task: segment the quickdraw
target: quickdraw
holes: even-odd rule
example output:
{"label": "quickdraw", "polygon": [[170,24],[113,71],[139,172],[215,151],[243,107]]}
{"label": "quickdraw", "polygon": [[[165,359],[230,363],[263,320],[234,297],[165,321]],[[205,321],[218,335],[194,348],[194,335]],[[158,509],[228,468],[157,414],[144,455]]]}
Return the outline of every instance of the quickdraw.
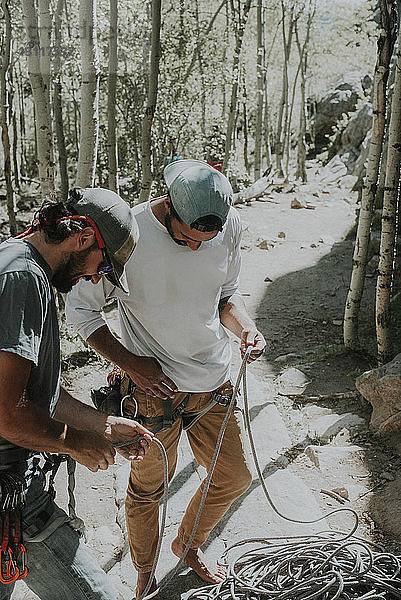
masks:
{"label": "quickdraw", "polygon": [[26,489],[25,479],[21,474],[8,472],[0,472],[0,581],[4,584],[9,584],[26,577],[28,573],[26,554],[26,549],[23,543],[22,536],[22,509],[25,503]]}

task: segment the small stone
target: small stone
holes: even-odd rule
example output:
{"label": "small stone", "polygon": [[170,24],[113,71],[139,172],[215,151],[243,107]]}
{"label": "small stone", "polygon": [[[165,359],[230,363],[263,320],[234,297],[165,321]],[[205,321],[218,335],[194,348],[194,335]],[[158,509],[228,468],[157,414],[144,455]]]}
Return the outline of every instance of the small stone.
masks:
{"label": "small stone", "polygon": [[314,243],[313,243],[309,245],[311,246],[309,247],[313,248],[317,248],[317,245]]}
{"label": "small stone", "polygon": [[306,375],[301,371],[295,367],[291,367],[283,372],[277,379],[278,387],[278,392],[280,395],[291,396],[297,396],[302,394],[306,388],[310,381]]}
{"label": "small stone", "polygon": [[265,283],[266,282],[273,282],[273,279],[271,277],[267,276],[264,278]]}
{"label": "small stone", "polygon": [[332,321],[333,325],[340,326],[344,323],[343,322],[341,319],[335,319]]}
{"label": "small stone", "polygon": [[287,238],[286,237],[286,236],[285,232],[281,232],[283,231],[279,232],[277,237],[281,239]]}
{"label": "small stone", "polygon": [[298,209],[307,208],[307,203],[305,199],[301,197],[299,198],[293,198],[291,202],[291,209]]}
{"label": "small stone", "polygon": [[264,250],[270,250],[273,246],[272,242],[267,240],[263,240],[257,244],[257,247]]}

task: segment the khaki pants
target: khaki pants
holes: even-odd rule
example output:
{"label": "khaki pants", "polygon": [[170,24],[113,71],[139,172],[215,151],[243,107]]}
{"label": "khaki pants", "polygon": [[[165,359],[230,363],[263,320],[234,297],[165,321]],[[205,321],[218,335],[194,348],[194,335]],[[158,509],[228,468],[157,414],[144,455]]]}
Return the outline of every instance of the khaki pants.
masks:
{"label": "khaki pants", "polygon": [[[148,572],[152,569],[159,532],[159,502],[163,493],[163,465],[160,450],[156,444],[152,444],[142,462],[132,464],[126,500],[126,514],[130,548],[133,563],[138,572]],[[241,436],[239,411],[235,410],[231,415],[226,428],[221,449],[194,539],[190,547],[197,549],[206,541],[210,532],[222,517],[235,499],[249,487],[252,479],[246,463]],[[227,408],[217,404],[186,433],[195,458],[200,465],[209,469],[222,422],[226,414]],[[177,459],[177,449],[182,430],[182,419],[178,418],[171,428],[159,431],[157,435],[165,447],[168,458],[169,480],[174,475]],[[198,510],[204,484],[204,480],[190,501],[177,534],[186,545],[189,540]],[[162,414],[162,401],[151,397],[137,389],[135,396],[138,403],[138,413],[150,417]],[[197,393],[192,395],[185,410],[186,413],[199,412],[209,404],[211,393]],[[182,402],[186,394],[181,392],[174,395],[173,408]]]}

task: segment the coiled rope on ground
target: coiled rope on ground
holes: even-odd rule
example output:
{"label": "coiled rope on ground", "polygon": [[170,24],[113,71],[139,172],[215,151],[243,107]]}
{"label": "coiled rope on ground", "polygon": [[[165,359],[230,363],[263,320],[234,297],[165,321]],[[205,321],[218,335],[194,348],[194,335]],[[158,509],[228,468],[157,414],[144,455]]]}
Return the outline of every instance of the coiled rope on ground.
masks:
{"label": "coiled rope on ground", "polygon": [[[254,462],[263,491],[270,506],[281,518],[294,523],[309,524],[318,522],[336,513],[343,512],[351,513],[355,521],[350,533],[336,532],[324,532],[312,535],[262,538],[251,538],[235,543],[225,551],[219,563],[227,566],[227,578],[219,584],[208,585],[194,590],[185,600],[380,600],[401,599],[401,558],[353,535],[358,527],[358,517],[356,512],[349,508],[334,509],[325,515],[309,521],[299,520],[282,514],[275,506],[268,492],[258,460],[250,423],[246,374],[247,361],[252,348],[248,348],[243,358],[231,400],[220,430],[210,467],[206,478],[200,505],[191,534],[182,557],[156,590],[148,594],[158,562],[165,525],[168,494],[167,456],[162,443],[154,438],[162,453],[164,477],[163,513],[156,555],[148,585],[141,596],[141,600],[150,600],[171,581],[184,561],[193,540],[206,499],[228,421],[235,405],[241,382],[243,390],[245,423]],[[230,553],[242,545],[256,546],[237,557],[229,560]]]}

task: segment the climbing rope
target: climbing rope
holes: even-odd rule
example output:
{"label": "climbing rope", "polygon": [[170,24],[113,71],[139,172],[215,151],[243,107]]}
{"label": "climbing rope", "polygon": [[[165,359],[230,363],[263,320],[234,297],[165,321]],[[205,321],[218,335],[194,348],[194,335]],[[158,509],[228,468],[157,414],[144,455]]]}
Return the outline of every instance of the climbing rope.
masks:
{"label": "climbing rope", "polygon": [[[250,423],[246,373],[247,361],[253,348],[249,347],[244,355],[226,415],[222,423],[209,470],[205,482],[199,508],[192,531],[182,556],[173,569],[156,590],[149,594],[159,558],[164,533],[168,498],[168,470],[166,450],[157,438],[152,439],[158,445],[162,454],[164,477],[164,492],[162,500],[162,519],[156,554],[148,583],[139,600],[149,600],[158,594],[174,577],[184,561],[194,538],[220,451],[226,427],[235,405],[241,382],[243,388],[245,424],[249,439],[253,459],[264,494],[272,509],[282,518],[293,523],[310,524],[319,522],[336,513],[351,513],[355,521],[350,532],[327,532],[306,536],[290,536],[263,538],[251,538],[238,542],[227,548],[219,562],[227,567],[227,577],[224,581],[197,589],[187,596],[187,600],[382,600],[401,599],[401,558],[386,552],[380,547],[353,535],[358,527],[358,515],[352,508],[341,508],[331,511],[325,515],[309,521],[300,520],[287,516],[280,512],[274,504],[267,489],[258,460]],[[253,545],[251,549],[229,561],[228,557],[233,551],[243,545]]]}

